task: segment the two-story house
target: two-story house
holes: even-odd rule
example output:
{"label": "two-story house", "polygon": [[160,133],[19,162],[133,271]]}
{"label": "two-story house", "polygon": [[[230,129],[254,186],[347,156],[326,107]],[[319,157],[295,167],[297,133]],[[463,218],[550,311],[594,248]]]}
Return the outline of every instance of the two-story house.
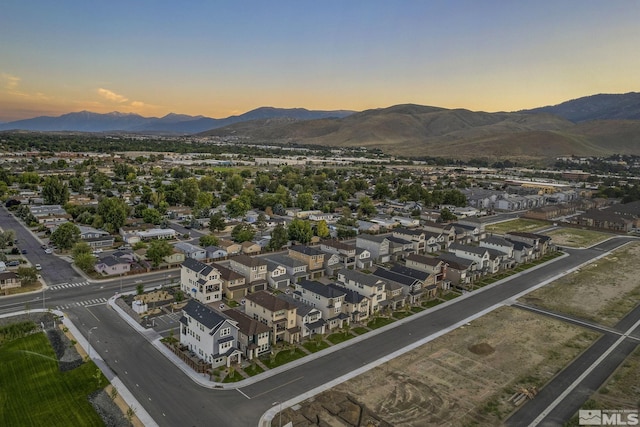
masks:
{"label": "two-story house", "polygon": [[381,268],[377,268],[372,274],[388,282],[394,282],[402,286],[403,286],[403,293],[407,298],[408,302],[411,304],[416,304],[421,300],[423,293],[422,287],[423,283],[421,280],[385,269]]}
{"label": "two-story house", "polygon": [[246,283],[245,277],[239,273],[218,263],[213,263],[212,266],[219,271],[224,297],[228,300],[242,301],[243,298],[247,295],[247,291],[249,287]]}
{"label": "two-story house", "polygon": [[327,253],[334,254],[338,255],[342,264],[344,268],[354,267],[356,262],[356,246],[352,244],[348,244],[337,240],[327,240],[320,242],[319,249]]}
{"label": "two-story house", "polygon": [[271,343],[270,336],[271,328],[265,324],[256,320],[237,310],[231,309],[224,312],[225,315],[235,321],[238,327],[238,348],[243,352],[245,359],[252,360],[271,351]]}
{"label": "two-story house", "polygon": [[274,289],[284,290],[289,286],[290,280],[289,276],[285,267],[267,258],[265,260],[267,264],[267,280],[270,287]]}
{"label": "two-story house", "polygon": [[291,343],[299,342],[300,338],[300,328],[296,322],[296,306],[273,295],[266,291],[260,291],[246,295],[245,314],[248,316],[265,324],[271,328],[271,339],[273,344],[279,341],[283,341]]}
{"label": "two-story house", "polygon": [[301,338],[306,338],[315,335],[321,335],[325,333],[326,322],[322,317],[322,312],[318,309],[302,301],[285,294],[280,294],[276,296],[296,306],[296,310],[297,318],[296,323],[301,329]]}
{"label": "two-story house", "polygon": [[478,269],[484,274],[491,274],[498,271],[498,267],[492,259],[488,249],[475,246],[456,244],[449,245],[449,252],[457,256],[458,257],[468,259],[476,262]]}
{"label": "two-story house", "polygon": [[436,296],[439,284],[435,274],[431,274],[426,272],[408,267],[406,265],[394,264],[390,269],[392,272],[408,276],[420,281],[422,283],[421,290],[423,293],[423,297],[427,297],[432,298]]}
{"label": "two-story house", "polygon": [[251,292],[267,289],[267,262],[258,257],[253,257],[241,254],[231,258],[229,264],[231,269],[241,274],[245,277],[246,283],[250,285]]}
{"label": "two-story house", "polygon": [[293,258],[305,262],[308,267],[309,278],[316,279],[324,276],[324,264],[325,254],[320,250],[304,245],[296,245],[288,248],[288,255]]}
{"label": "two-story house", "polygon": [[324,319],[329,330],[343,327],[344,323],[349,323],[349,318],[346,314],[342,313],[342,306],[345,296],[345,292],[334,289],[316,281],[303,280],[295,285],[294,298],[312,306],[322,312],[322,318]]}
{"label": "two-story house", "polygon": [[509,239],[505,239],[513,243],[513,256],[517,264],[524,264],[530,262],[534,260],[534,250],[533,246],[523,242]]}
{"label": "two-story house", "polygon": [[222,300],[222,283],[219,270],[213,267],[191,258],[187,258],[181,265],[180,287],[183,292],[196,300],[206,304]]}
{"label": "two-story house", "polygon": [[336,283],[331,283],[326,286],[345,293],[345,297],[342,306],[342,312],[348,315],[350,319],[350,323],[365,323],[369,318],[371,299],[355,291],[342,286]]}
{"label": "two-story house", "polygon": [[356,262],[355,267],[361,270],[366,269],[370,269],[373,264],[373,260],[371,254],[367,249],[361,248],[356,248]]}
{"label": "two-story house", "polygon": [[452,253],[442,253],[437,258],[446,264],[446,276],[453,286],[460,289],[466,289],[470,283],[482,276],[482,272],[478,270],[476,261],[469,259],[459,257]]}
{"label": "two-story house", "polygon": [[377,235],[360,234],[356,238],[356,247],[369,251],[374,262],[386,263],[390,261],[390,242],[385,236]]}
{"label": "two-story house", "polygon": [[173,245],[175,249],[183,253],[186,258],[190,258],[198,260],[202,260],[206,259],[206,250],[199,246],[186,242],[178,242]]}
{"label": "two-story house", "polygon": [[535,233],[519,232],[510,232],[506,233],[505,237],[511,240],[518,241],[525,243],[532,246],[534,251],[534,258],[538,259],[539,258],[547,253],[551,244],[551,237]]}
{"label": "two-story house", "polygon": [[194,300],[190,300],[182,311],[180,334],[180,343],[194,353],[201,359],[213,367],[224,365],[228,367],[235,362],[240,364],[242,355],[237,345],[238,337],[238,327],[236,322],[206,305]]}
{"label": "two-story house", "polygon": [[433,276],[435,283],[439,289],[448,290],[450,286],[450,282],[447,277],[447,263],[441,259],[431,256],[426,256],[415,254],[413,254],[407,257],[405,266],[409,268],[426,272]]}
{"label": "two-story house", "polygon": [[283,254],[274,254],[264,258],[265,259],[285,268],[289,277],[289,282],[292,284],[308,278],[308,264],[302,261]]}
{"label": "two-story house", "polygon": [[426,235],[424,230],[418,229],[412,229],[399,227],[392,230],[392,236],[398,238],[409,241],[413,242],[413,251],[416,253],[426,253]]}
{"label": "two-story house", "polygon": [[386,299],[386,281],[379,277],[370,274],[366,274],[355,270],[343,269],[338,272],[337,280],[339,284],[349,289],[351,289],[369,298],[371,302],[370,309],[370,314],[376,313],[382,308],[382,304]]}

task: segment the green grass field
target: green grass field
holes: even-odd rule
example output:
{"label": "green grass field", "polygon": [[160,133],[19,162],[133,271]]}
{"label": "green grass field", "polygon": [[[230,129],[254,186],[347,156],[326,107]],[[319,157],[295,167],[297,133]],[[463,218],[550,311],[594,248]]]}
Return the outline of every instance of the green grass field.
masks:
{"label": "green grass field", "polygon": [[0,349],[0,426],[103,426],[103,422],[88,401],[88,395],[106,386],[108,381],[91,361],[71,371],[60,373],[55,355],[45,335],[40,333],[7,342]]}

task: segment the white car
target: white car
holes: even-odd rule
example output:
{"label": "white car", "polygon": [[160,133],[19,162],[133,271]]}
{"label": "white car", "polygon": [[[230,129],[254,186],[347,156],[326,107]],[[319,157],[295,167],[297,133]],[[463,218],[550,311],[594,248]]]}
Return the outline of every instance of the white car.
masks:
{"label": "white car", "polygon": [[48,249],[45,249],[45,253],[48,254],[54,253],[52,252],[54,251],[50,248],[46,248]]}
{"label": "white car", "polygon": [[103,250],[101,249],[96,249],[91,252],[94,254],[99,254],[103,252]]}
{"label": "white car", "polygon": [[35,269],[39,271],[43,269],[42,268],[40,264],[35,264]]}

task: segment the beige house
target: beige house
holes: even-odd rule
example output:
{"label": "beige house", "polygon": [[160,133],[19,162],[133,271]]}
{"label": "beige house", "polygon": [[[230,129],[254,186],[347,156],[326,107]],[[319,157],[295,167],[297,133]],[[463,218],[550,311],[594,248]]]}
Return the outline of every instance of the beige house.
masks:
{"label": "beige house", "polygon": [[18,277],[16,273],[7,271],[3,271],[5,272],[0,272],[0,291],[8,290],[8,289],[21,287],[21,281]]}
{"label": "beige house", "polygon": [[252,292],[255,291],[267,289],[267,262],[259,258],[246,255],[238,255],[230,259],[230,268],[240,274],[243,275],[246,281],[250,286]]}
{"label": "beige house", "polygon": [[246,283],[245,277],[241,274],[219,264],[211,264],[219,271],[224,295],[227,300],[232,300],[241,301],[247,294],[248,285]]}
{"label": "beige house", "polygon": [[288,253],[289,257],[305,262],[308,266],[308,271],[309,275],[312,279],[316,279],[324,275],[324,265],[325,255],[322,251],[303,245],[297,245],[289,248]]}
{"label": "beige house", "polygon": [[271,339],[274,344],[278,341],[285,341],[291,343],[299,342],[300,336],[300,327],[296,325],[297,311],[296,306],[265,291],[260,291],[247,295],[246,299],[245,310],[246,315],[260,322],[265,324],[271,328]]}
{"label": "beige house", "polygon": [[241,253],[242,247],[241,245],[232,241],[221,239],[219,241],[217,246],[221,248],[226,251],[228,255],[235,255]]}
{"label": "beige house", "polygon": [[248,241],[241,243],[241,250],[243,254],[251,255],[253,254],[257,254],[261,252],[261,247],[257,244],[253,242]]}

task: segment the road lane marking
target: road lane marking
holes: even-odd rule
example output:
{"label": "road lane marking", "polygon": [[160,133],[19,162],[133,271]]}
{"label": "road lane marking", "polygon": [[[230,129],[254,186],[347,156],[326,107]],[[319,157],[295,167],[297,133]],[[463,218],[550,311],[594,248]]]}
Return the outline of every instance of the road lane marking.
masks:
{"label": "road lane marking", "polygon": [[303,378],[305,377],[301,376],[292,380],[282,384],[269,390],[267,390],[252,397],[254,397],[255,398],[271,392],[278,389],[286,386],[294,382],[298,381]]}
{"label": "road lane marking", "polygon": [[235,389],[246,398],[249,400],[251,400],[251,398],[243,392],[242,392],[240,388]]}

